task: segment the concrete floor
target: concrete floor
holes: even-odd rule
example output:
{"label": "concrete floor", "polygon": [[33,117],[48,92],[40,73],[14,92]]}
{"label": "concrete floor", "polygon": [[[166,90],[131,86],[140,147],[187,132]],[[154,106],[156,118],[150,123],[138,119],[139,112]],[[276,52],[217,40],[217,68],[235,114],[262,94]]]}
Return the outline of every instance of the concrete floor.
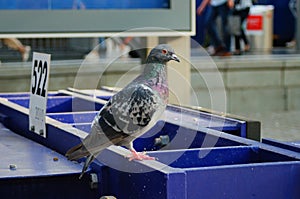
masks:
{"label": "concrete floor", "polygon": [[[261,121],[261,128],[262,138],[270,138],[275,139],[281,141],[296,142],[300,142],[300,110],[290,110],[292,111],[274,112],[252,113],[234,113],[254,120]],[[228,59],[234,60],[247,59],[252,59],[255,57],[259,57],[262,59],[272,60],[277,59],[281,59],[285,57],[294,56],[298,56],[299,52],[297,52],[295,48],[272,48],[274,49],[270,52],[251,51],[241,56],[233,56]],[[200,50],[194,49],[192,52],[192,57],[203,56]],[[223,59],[221,58],[215,58],[218,59]]]}
{"label": "concrete floor", "polygon": [[272,138],[281,141],[300,141],[300,111],[288,111],[286,112],[278,112],[260,113],[256,113],[252,114],[244,115],[245,116],[252,119],[257,120],[261,122],[262,126],[261,125],[262,138]]}

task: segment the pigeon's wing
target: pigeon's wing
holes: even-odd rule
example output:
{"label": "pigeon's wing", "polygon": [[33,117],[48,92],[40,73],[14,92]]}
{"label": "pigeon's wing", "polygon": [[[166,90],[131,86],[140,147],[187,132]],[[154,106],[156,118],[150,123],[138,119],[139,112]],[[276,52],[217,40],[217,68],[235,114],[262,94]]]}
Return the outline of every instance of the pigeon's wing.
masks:
{"label": "pigeon's wing", "polygon": [[158,94],[149,87],[141,84],[129,86],[113,96],[104,107],[100,110],[98,115],[94,119],[91,132],[82,142],[82,146],[79,149],[74,147],[75,152],[71,151],[73,155],[68,154],[69,159],[77,159],[91,154],[95,155],[112,144],[124,144],[123,140],[126,138],[127,143],[136,138],[137,134],[139,135],[143,133],[146,126],[151,127],[150,123],[154,124],[164,109],[165,104]]}
{"label": "pigeon's wing", "polygon": [[160,97],[157,92],[153,90],[149,87],[143,84],[139,84],[130,86],[121,91],[114,96],[112,98],[104,109],[100,113],[101,118],[103,118],[107,123],[109,125],[118,132],[122,132],[128,135],[131,135],[139,131],[148,125],[152,120],[156,120],[156,118],[153,118],[165,105],[163,101]]}
{"label": "pigeon's wing", "polygon": [[113,144],[120,142],[124,138],[128,136],[122,132],[118,132],[106,123],[98,114],[94,119],[91,128],[91,130],[87,137],[79,144],[75,146],[68,150],[66,154],[69,160],[77,160],[84,157],[91,155],[95,156],[104,149],[112,144]]}

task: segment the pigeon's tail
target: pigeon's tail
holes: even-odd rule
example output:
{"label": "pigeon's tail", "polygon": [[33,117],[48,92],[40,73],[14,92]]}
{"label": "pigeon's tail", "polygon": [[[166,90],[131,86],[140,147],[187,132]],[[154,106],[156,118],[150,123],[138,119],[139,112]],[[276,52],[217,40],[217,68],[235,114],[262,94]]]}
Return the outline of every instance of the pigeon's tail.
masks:
{"label": "pigeon's tail", "polygon": [[[87,137],[79,144],[71,148],[67,151],[65,155],[68,159],[68,160],[75,161],[79,160],[81,158],[86,157],[90,155],[94,155],[102,151],[103,149],[112,144],[108,144],[106,143],[110,141],[104,138],[107,138],[102,129],[103,128],[98,125],[97,118],[93,120],[97,122],[93,122],[93,124],[91,128],[91,131]],[[109,125],[106,125],[104,130],[107,130],[108,126]],[[103,123],[103,119],[101,119],[101,124]]]}
{"label": "pigeon's tail", "polygon": [[80,180],[83,176],[88,167],[92,162],[94,160],[95,156],[91,155],[89,155],[86,160],[82,169],[82,171],[79,177]]}
{"label": "pigeon's tail", "polygon": [[95,156],[90,154],[83,145],[82,143],[79,144],[73,147],[67,151],[66,156],[69,159],[67,160],[72,160],[72,161],[76,160],[76,161],[81,158],[88,156],[86,160],[85,161],[84,165],[82,169],[82,171],[79,177],[79,179],[81,179],[91,163],[95,158]]}
{"label": "pigeon's tail", "polygon": [[69,160],[74,161],[87,156],[90,155],[89,151],[84,147],[82,143],[81,143],[77,145],[68,150],[65,155],[68,159]]}
{"label": "pigeon's tail", "polygon": [[101,118],[96,118],[92,124],[92,128],[91,131],[87,137],[79,144],[75,146],[68,150],[66,154],[65,154],[68,159],[72,161],[76,161],[84,157],[87,157],[80,176],[81,179],[83,175],[92,161],[106,148],[111,145],[121,143],[125,137],[128,137],[128,135],[124,133],[120,132],[117,132],[110,126]]}

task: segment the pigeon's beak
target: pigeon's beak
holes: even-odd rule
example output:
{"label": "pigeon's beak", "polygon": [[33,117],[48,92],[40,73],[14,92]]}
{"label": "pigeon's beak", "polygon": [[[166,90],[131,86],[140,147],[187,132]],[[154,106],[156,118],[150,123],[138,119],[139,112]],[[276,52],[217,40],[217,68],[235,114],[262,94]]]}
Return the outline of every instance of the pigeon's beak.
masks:
{"label": "pigeon's beak", "polygon": [[172,60],[179,62],[180,62],[180,60],[177,56],[177,55],[173,53],[171,57],[172,57]]}

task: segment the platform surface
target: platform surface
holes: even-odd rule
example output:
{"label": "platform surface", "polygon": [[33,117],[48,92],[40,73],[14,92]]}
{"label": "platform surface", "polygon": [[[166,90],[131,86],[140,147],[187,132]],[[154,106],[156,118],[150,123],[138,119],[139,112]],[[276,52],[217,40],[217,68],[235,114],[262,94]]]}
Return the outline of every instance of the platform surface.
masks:
{"label": "platform surface", "polygon": [[[35,177],[59,175],[79,174],[81,171],[81,165],[69,161],[63,156],[48,148],[30,140],[21,136],[16,134],[8,129],[4,127],[2,123],[0,123],[0,149],[1,153],[0,170],[0,179],[7,178],[14,178]],[[11,169],[10,167],[17,167]]]}

